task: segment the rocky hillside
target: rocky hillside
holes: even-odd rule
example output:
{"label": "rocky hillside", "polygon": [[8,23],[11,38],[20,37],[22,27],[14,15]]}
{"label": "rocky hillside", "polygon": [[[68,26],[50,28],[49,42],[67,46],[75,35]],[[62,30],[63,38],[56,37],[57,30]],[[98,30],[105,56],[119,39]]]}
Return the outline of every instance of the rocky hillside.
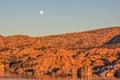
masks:
{"label": "rocky hillside", "polygon": [[120,77],[120,28],[118,25],[117,27],[113,27],[89,31],[76,33],[71,33],[56,35],[47,36],[39,37],[31,37],[24,35],[18,35],[3,37],[5,36],[0,36],[0,63],[4,65],[5,67],[5,71],[13,72],[21,74],[26,74],[31,75],[38,76],[63,77],[84,78],[93,76],[96,77]]}

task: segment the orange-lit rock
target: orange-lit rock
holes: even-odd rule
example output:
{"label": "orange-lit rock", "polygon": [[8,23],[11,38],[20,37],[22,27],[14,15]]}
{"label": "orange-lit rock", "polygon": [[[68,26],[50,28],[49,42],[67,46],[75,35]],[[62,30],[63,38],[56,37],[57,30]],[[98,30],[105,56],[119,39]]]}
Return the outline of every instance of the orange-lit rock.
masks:
{"label": "orange-lit rock", "polygon": [[24,35],[16,35],[4,37],[5,36],[0,36],[0,69],[5,71],[12,72],[16,72],[20,74],[25,74],[37,76],[60,77],[71,77],[75,78],[80,77],[86,77],[91,80],[90,76],[96,77],[103,76],[115,76],[113,75],[119,76],[119,72],[120,64],[120,27],[118,26],[116,27],[106,28],[102,29],[87,31],[85,32],[71,33],[56,35],[47,36],[39,37],[31,37]]}

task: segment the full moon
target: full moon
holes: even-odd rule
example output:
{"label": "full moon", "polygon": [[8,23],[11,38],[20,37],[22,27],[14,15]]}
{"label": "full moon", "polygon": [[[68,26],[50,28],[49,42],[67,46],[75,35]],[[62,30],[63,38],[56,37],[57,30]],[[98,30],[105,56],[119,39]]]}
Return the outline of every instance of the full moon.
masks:
{"label": "full moon", "polygon": [[44,15],[44,11],[40,11],[40,15]]}

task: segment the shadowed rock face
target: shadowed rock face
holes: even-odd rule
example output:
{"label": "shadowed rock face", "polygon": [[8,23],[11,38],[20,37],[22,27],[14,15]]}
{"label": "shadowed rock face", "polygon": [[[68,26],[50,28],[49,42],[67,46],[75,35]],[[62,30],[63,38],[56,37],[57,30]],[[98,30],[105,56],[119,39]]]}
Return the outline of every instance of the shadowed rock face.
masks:
{"label": "shadowed rock face", "polygon": [[40,37],[31,37],[23,35],[7,36],[9,37],[0,36],[0,63],[4,65],[5,70],[11,72],[16,72],[20,74],[25,74],[39,76],[47,76],[54,77],[52,76],[61,77],[74,77],[72,78],[80,77],[84,78],[94,76],[92,77],[97,77],[104,76],[102,77],[108,76],[112,76],[119,77],[120,59],[120,27],[110,27],[112,28],[107,28],[103,29],[95,30],[84,32],[76,33],[72,33],[57,35],[48,36]]}
{"label": "shadowed rock face", "polygon": [[118,35],[114,37],[108,42],[105,44],[109,44],[120,43],[120,35]]}
{"label": "shadowed rock face", "polygon": [[116,70],[114,74],[115,77],[120,77],[120,68]]}

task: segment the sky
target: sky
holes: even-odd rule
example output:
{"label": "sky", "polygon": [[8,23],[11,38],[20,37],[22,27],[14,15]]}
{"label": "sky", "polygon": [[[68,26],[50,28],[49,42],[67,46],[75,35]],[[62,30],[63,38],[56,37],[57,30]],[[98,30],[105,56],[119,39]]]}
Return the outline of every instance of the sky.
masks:
{"label": "sky", "polygon": [[[38,36],[42,36],[49,35],[60,34],[76,32],[88,31],[89,30],[103,28],[105,27],[118,26],[120,25],[120,0],[0,0],[0,35],[6,35],[4,36],[23,34],[21,35]],[[41,16],[40,11],[44,11],[44,14],[42,15]]]}

